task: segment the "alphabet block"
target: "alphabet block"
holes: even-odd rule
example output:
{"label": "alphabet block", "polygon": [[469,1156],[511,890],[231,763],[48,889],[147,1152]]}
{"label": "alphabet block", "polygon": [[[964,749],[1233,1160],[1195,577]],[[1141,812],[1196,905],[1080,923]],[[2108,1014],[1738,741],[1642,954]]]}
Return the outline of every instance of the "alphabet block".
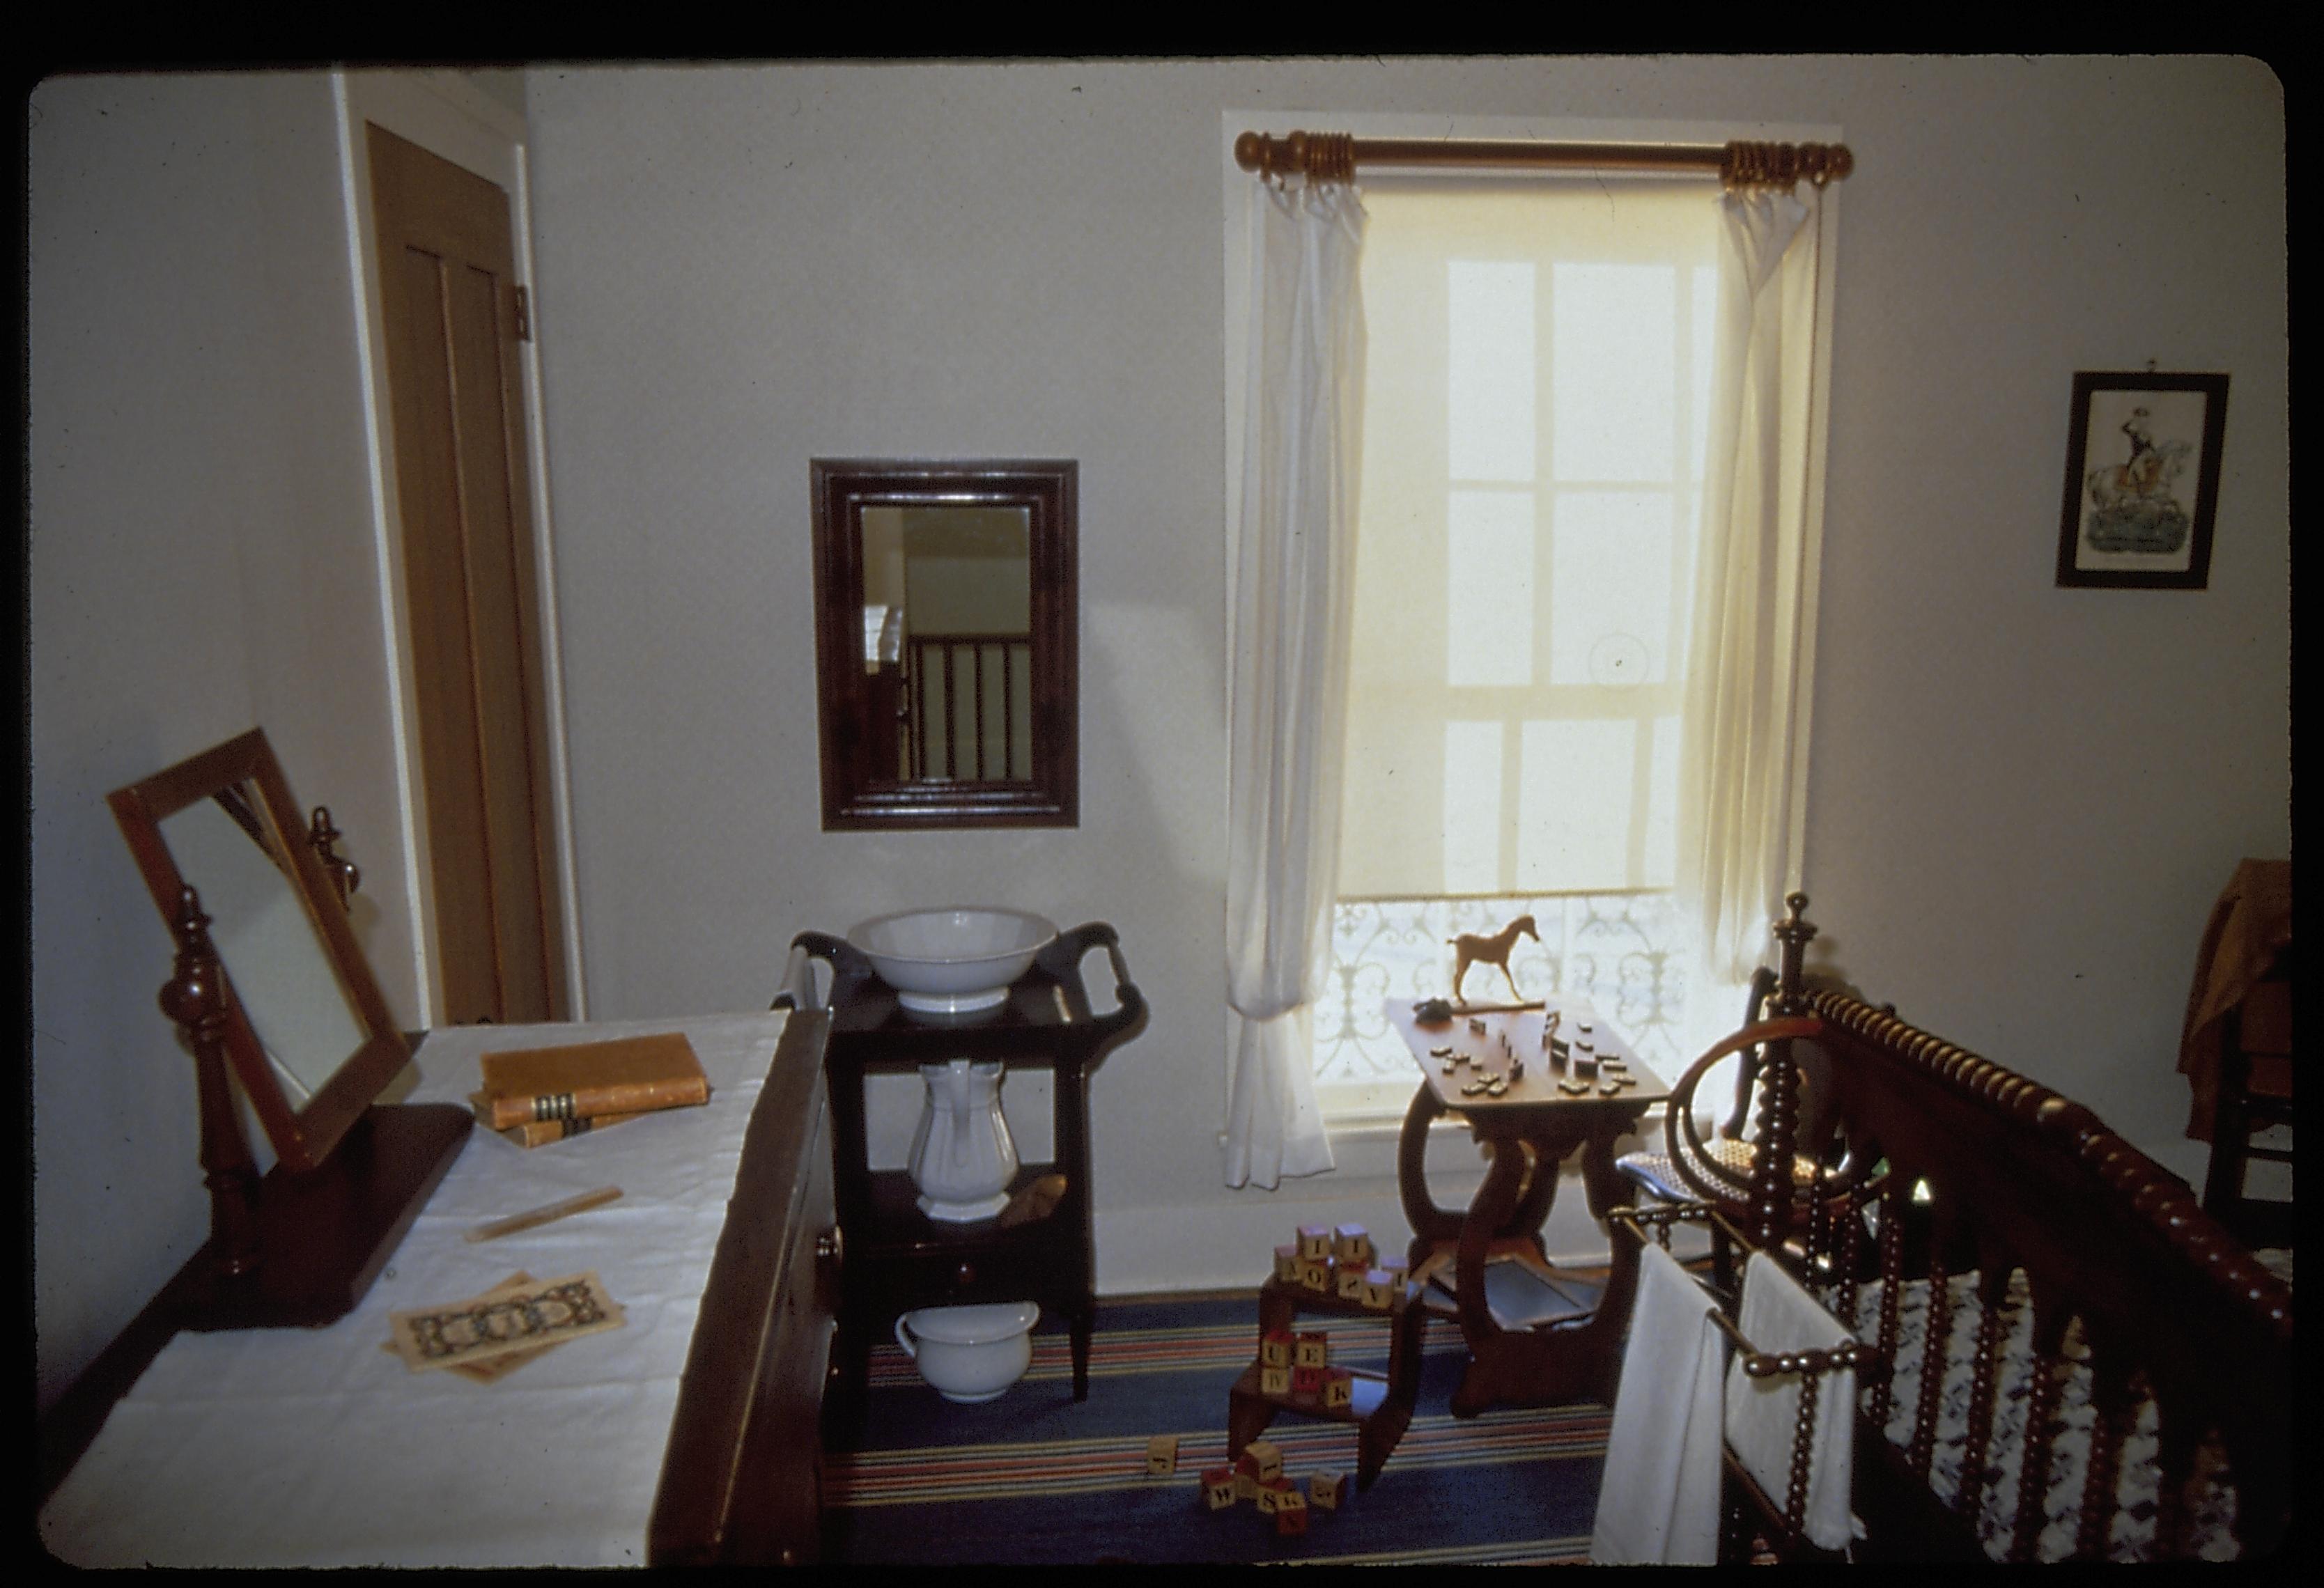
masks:
{"label": "alphabet block", "polygon": [[1292,1369],[1283,1366],[1261,1365],[1259,1388],[1262,1394],[1272,1396],[1288,1396],[1292,1388]]}
{"label": "alphabet block", "polygon": [[1331,1294],[1333,1284],[1332,1268],[1327,1259],[1309,1258],[1302,1256],[1299,1264],[1299,1280],[1302,1286],[1311,1291],[1319,1294]]}
{"label": "alphabet block", "polygon": [[1285,1329],[1273,1329],[1267,1331],[1262,1337],[1259,1361],[1265,1365],[1287,1367],[1291,1365],[1294,1339],[1292,1333]]}
{"label": "alphabet block", "polygon": [[1312,1396],[1319,1392],[1323,1370],[1319,1366],[1304,1366],[1295,1365],[1291,1370],[1290,1390],[1293,1394]]}
{"label": "alphabet block", "polygon": [[1374,1253],[1372,1243],[1364,1226],[1351,1224],[1334,1226],[1333,1234],[1333,1253],[1336,1261],[1345,1263],[1369,1264]]}
{"label": "alphabet block", "polygon": [[1322,1402],[1326,1409],[1344,1409],[1351,1406],[1353,1374],[1345,1368],[1327,1367],[1323,1372],[1320,1388]]}
{"label": "alphabet block", "polygon": [[1360,1263],[1334,1262],[1335,1292],[1341,1299],[1358,1300],[1362,1299],[1366,1266]]}
{"label": "alphabet block", "polygon": [[1335,1510],[1339,1508],[1344,1496],[1347,1479],[1343,1473],[1315,1473],[1309,1477],[1308,1497],[1312,1504],[1319,1508]]}
{"label": "alphabet block", "polygon": [[1332,1233],[1327,1227],[1319,1225],[1302,1225],[1297,1230],[1299,1255],[1304,1259],[1328,1260],[1332,1254]]}
{"label": "alphabet block", "polygon": [[1279,1477],[1261,1484],[1258,1506],[1262,1514],[1277,1514],[1296,1503],[1304,1509],[1304,1499],[1294,1482]]}
{"label": "alphabet block", "polygon": [[1255,1463],[1255,1475],[1262,1484],[1279,1479],[1282,1474],[1282,1453],[1279,1447],[1271,1442],[1262,1439],[1254,1441],[1246,1448],[1246,1453]]}
{"label": "alphabet block", "polygon": [[1307,1528],[1307,1510],[1305,1499],[1296,1486],[1286,1483],[1285,1492],[1277,1496],[1275,1514],[1278,1536],[1294,1536],[1305,1534]]}
{"label": "alphabet block", "polygon": [[1385,1310],[1392,1307],[1394,1296],[1389,1276],[1385,1270],[1374,1269],[1367,1271],[1364,1276],[1361,1298],[1364,1306],[1369,1308]]}
{"label": "alphabet block", "polygon": [[1328,1337],[1323,1331],[1299,1331],[1295,1341],[1293,1367],[1306,1367],[1322,1368],[1328,1363]]}
{"label": "alphabet block", "polygon": [[1297,1281],[1299,1260],[1298,1247],[1296,1244],[1277,1246],[1274,1249],[1275,1276],[1279,1282],[1294,1283]]}
{"label": "alphabet block", "polygon": [[1176,1435],[1157,1435],[1149,1439],[1147,1447],[1146,1467],[1148,1475],[1164,1476],[1176,1473],[1179,1437]]}
{"label": "alphabet block", "polygon": [[1210,1510],[1231,1508],[1238,1499],[1235,1471],[1229,1466],[1205,1470],[1203,1475],[1205,1498]]}

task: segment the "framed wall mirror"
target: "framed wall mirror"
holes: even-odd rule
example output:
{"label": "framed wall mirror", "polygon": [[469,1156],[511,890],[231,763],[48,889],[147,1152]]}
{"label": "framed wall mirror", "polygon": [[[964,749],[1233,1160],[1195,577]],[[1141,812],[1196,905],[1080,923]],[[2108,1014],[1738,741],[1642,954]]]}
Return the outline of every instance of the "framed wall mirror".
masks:
{"label": "framed wall mirror", "polygon": [[816,459],[812,464],[818,693],[825,830],[1077,825],[1076,463],[1066,461],[942,462]]}
{"label": "framed wall mirror", "polygon": [[296,1173],[318,1168],[410,1060],[409,1043],[394,1023],[356,941],[341,895],[327,876],[263,730],[254,730],[107,797],[163,921],[177,930],[183,888],[196,889],[229,995],[225,1000],[223,1045],[233,1073],[281,1164]]}

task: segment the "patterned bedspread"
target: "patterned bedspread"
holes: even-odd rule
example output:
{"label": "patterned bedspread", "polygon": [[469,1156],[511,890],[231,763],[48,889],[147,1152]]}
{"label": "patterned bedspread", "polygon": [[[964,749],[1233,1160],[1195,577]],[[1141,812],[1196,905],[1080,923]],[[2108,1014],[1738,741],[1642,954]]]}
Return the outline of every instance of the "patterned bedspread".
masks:
{"label": "patterned bedspread", "polygon": [[[1995,1560],[2006,1557],[2014,1532],[2032,1377],[2032,1314],[2023,1273],[2014,1276],[2006,1305],[2010,1321],[1995,1394],[1993,1448],[1998,1453],[1998,1476],[1988,1484],[1976,1519],[1981,1543]],[[2068,1328],[2063,1353],[2073,1363],[2059,1401],[2060,1429],[2054,1445],[2037,1557],[2044,1562],[2067,1559],[2074,1551],[2094,1418],[2089,1354],[2078,1321]],[[1949,1305],[1953,1308],[1931,1476],[1935,1494],[1949,1504],[1960,1489],[1980,1308],[1973,1273],[1949,1281]],[[2143,1561],[2154,1556],[2158,1484],[2156,1406],[2143,1398],[2122,1455],[2107,1555],[2116,1561]],[[2222,1453],[2214,1441],[2197,1454],[2188,1538],[2191,1552],[2205,1559],[2229,1559],[2236,1556],[2234,1487]],[[1925,1348],[1930,1285],[1922,1280],[1907,1285],[1900,1302],[1895,1373],[1886,1437],[1900,1448],[1909,1446],[1916,1413]],[[1858,1332],[1867,1341],[1877,1341],[1881,1288],[1876,1281],[1858,1293]],[[2268,1265],[2290,1281],[2290,1253]]]}

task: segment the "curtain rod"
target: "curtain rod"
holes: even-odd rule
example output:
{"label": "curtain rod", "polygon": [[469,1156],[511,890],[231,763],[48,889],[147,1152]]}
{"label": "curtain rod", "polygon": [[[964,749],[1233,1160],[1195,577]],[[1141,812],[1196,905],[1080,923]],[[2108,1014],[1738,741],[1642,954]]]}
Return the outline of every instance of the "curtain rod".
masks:
{"label": "curtain rod", "polygon": [[1266,177],[1302,174],[1319,180],[1351,180],[1360,165],[1486,170],[1622,169],[1716,173],[1727,187],[1771,182],[1788,184],[1803,177],[1818,185],[1847,177],[1854,168],[1853,155],[1845,144],[1732,142],[1723,144],[1634,144],[1357,138],[1351,134],[1293,132],[1280,139],[1259,132],[1245,132],[1237,138],[1233,151],[1239,167]]}

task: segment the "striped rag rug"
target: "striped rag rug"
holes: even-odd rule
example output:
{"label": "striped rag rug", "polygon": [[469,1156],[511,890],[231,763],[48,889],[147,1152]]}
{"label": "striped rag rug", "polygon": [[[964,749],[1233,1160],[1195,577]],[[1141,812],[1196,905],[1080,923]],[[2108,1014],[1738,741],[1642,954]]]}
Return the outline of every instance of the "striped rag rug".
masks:
{"label": "striped rag rug", "polygon": [[[1081,1564],[1167,1562],[1350,1564],[1584,1563],[1611,1414],[1600,1404],[1498,1411],[1455,1420],[1447,1407],[1465,1354],[1456,1326],[1430,1320],[1416,1417],[1370,1491],[1355,1492],[1355,1429],[1286,1411],[1264,1436],[1282,1449],[1286,1473],[1302,1484],[1318,1471],[1349,1475],[1340,1509],[1311,1508],[1305,1534],[1285,1537],[1250,1501],[1212,1511],[1204,1500],[1202,1471],[1225,1464],[1229,1388],[1257,1353],[1256,1298],[1101,1301],[1092,1352],[1089,1400],[1074,1403],[1067,1335],[1045,1317],[1027,1376],[996,1401],[975,1407],[944,1402],[892,1344],[875,1347],[860,1417],[835,1416],[826,1430],[825,1561],[838,1564]],[[1333,1363],[1384,1372],[1388,1333],[1381,1321],[1314,1316],[1298,1326],[1327,1333]],[[1176,1470],[1165,1477],[1147,1473],[1148,1441],[1155,1435],[1178,1436]]]}

